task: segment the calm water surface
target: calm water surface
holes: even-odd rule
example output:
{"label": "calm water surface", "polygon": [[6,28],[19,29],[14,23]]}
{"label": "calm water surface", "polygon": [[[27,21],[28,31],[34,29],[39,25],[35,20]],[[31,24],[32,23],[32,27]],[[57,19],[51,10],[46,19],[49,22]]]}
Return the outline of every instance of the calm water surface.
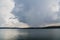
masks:
{"label": "calm water surface", "polygon": [[59,39],[60,37],[59,33],[60,35],[60,29],[0,29],[0,40],[52,40]]}

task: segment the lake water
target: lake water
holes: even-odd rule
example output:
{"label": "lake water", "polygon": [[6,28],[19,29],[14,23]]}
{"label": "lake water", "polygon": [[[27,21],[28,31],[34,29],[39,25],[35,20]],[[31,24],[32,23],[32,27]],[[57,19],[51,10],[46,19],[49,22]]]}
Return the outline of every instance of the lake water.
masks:
{"label": "lake water", "polygon": [[60,29],[0,29],[0,40],[52,40],[59,39],[60,35],[59,36],[60,32]]}

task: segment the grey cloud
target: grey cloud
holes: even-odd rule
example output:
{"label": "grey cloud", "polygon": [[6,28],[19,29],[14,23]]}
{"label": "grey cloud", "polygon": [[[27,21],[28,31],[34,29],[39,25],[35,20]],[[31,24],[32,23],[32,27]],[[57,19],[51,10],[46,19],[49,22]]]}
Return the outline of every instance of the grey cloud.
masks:
{"label": "grey cloud", "polygon": [[12,12],[18,19],[20,21],[34,27],[37,26],[38,26],[42,24],[47,23],[47,24],[59,22],[58,20],[53,20],[53,16],[56,15],[58,15],[58,12],[56,12],[50,11],[52,10],[48,7],[52,4],[54,4],[54,1],[56,5],[57,1],[55,0],[48,0],[50,1],[46,0],[14,0],[15,4],[15,6]]}

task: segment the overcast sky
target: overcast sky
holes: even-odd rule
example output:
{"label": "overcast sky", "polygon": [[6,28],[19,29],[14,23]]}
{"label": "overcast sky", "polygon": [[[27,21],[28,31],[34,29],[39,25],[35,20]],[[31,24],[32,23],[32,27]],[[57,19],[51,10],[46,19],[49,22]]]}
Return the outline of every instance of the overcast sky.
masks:
{"label": "overcast sky", "polygon": [[22,26],[26,27],[30,27],[31,26],[32,27],[41,26],[45,25],[43,26],[48,25],[50,24],[51,25],[56,24],[60,24],[60,6],[59,8],[60,3],[59,5],[59,0],[0,0],[0,25],[6,27],[22,27],[20,26],[24,27]]}

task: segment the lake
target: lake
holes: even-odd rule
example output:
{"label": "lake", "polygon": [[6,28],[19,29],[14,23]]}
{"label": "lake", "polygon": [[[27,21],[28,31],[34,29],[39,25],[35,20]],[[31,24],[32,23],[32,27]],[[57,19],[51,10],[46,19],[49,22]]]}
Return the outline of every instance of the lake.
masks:
{"label": "lake", "polygon": [[60,35],[59,36],[60,32],[60,29],[0,29],[0,40],[50,40],[59,39]]}

